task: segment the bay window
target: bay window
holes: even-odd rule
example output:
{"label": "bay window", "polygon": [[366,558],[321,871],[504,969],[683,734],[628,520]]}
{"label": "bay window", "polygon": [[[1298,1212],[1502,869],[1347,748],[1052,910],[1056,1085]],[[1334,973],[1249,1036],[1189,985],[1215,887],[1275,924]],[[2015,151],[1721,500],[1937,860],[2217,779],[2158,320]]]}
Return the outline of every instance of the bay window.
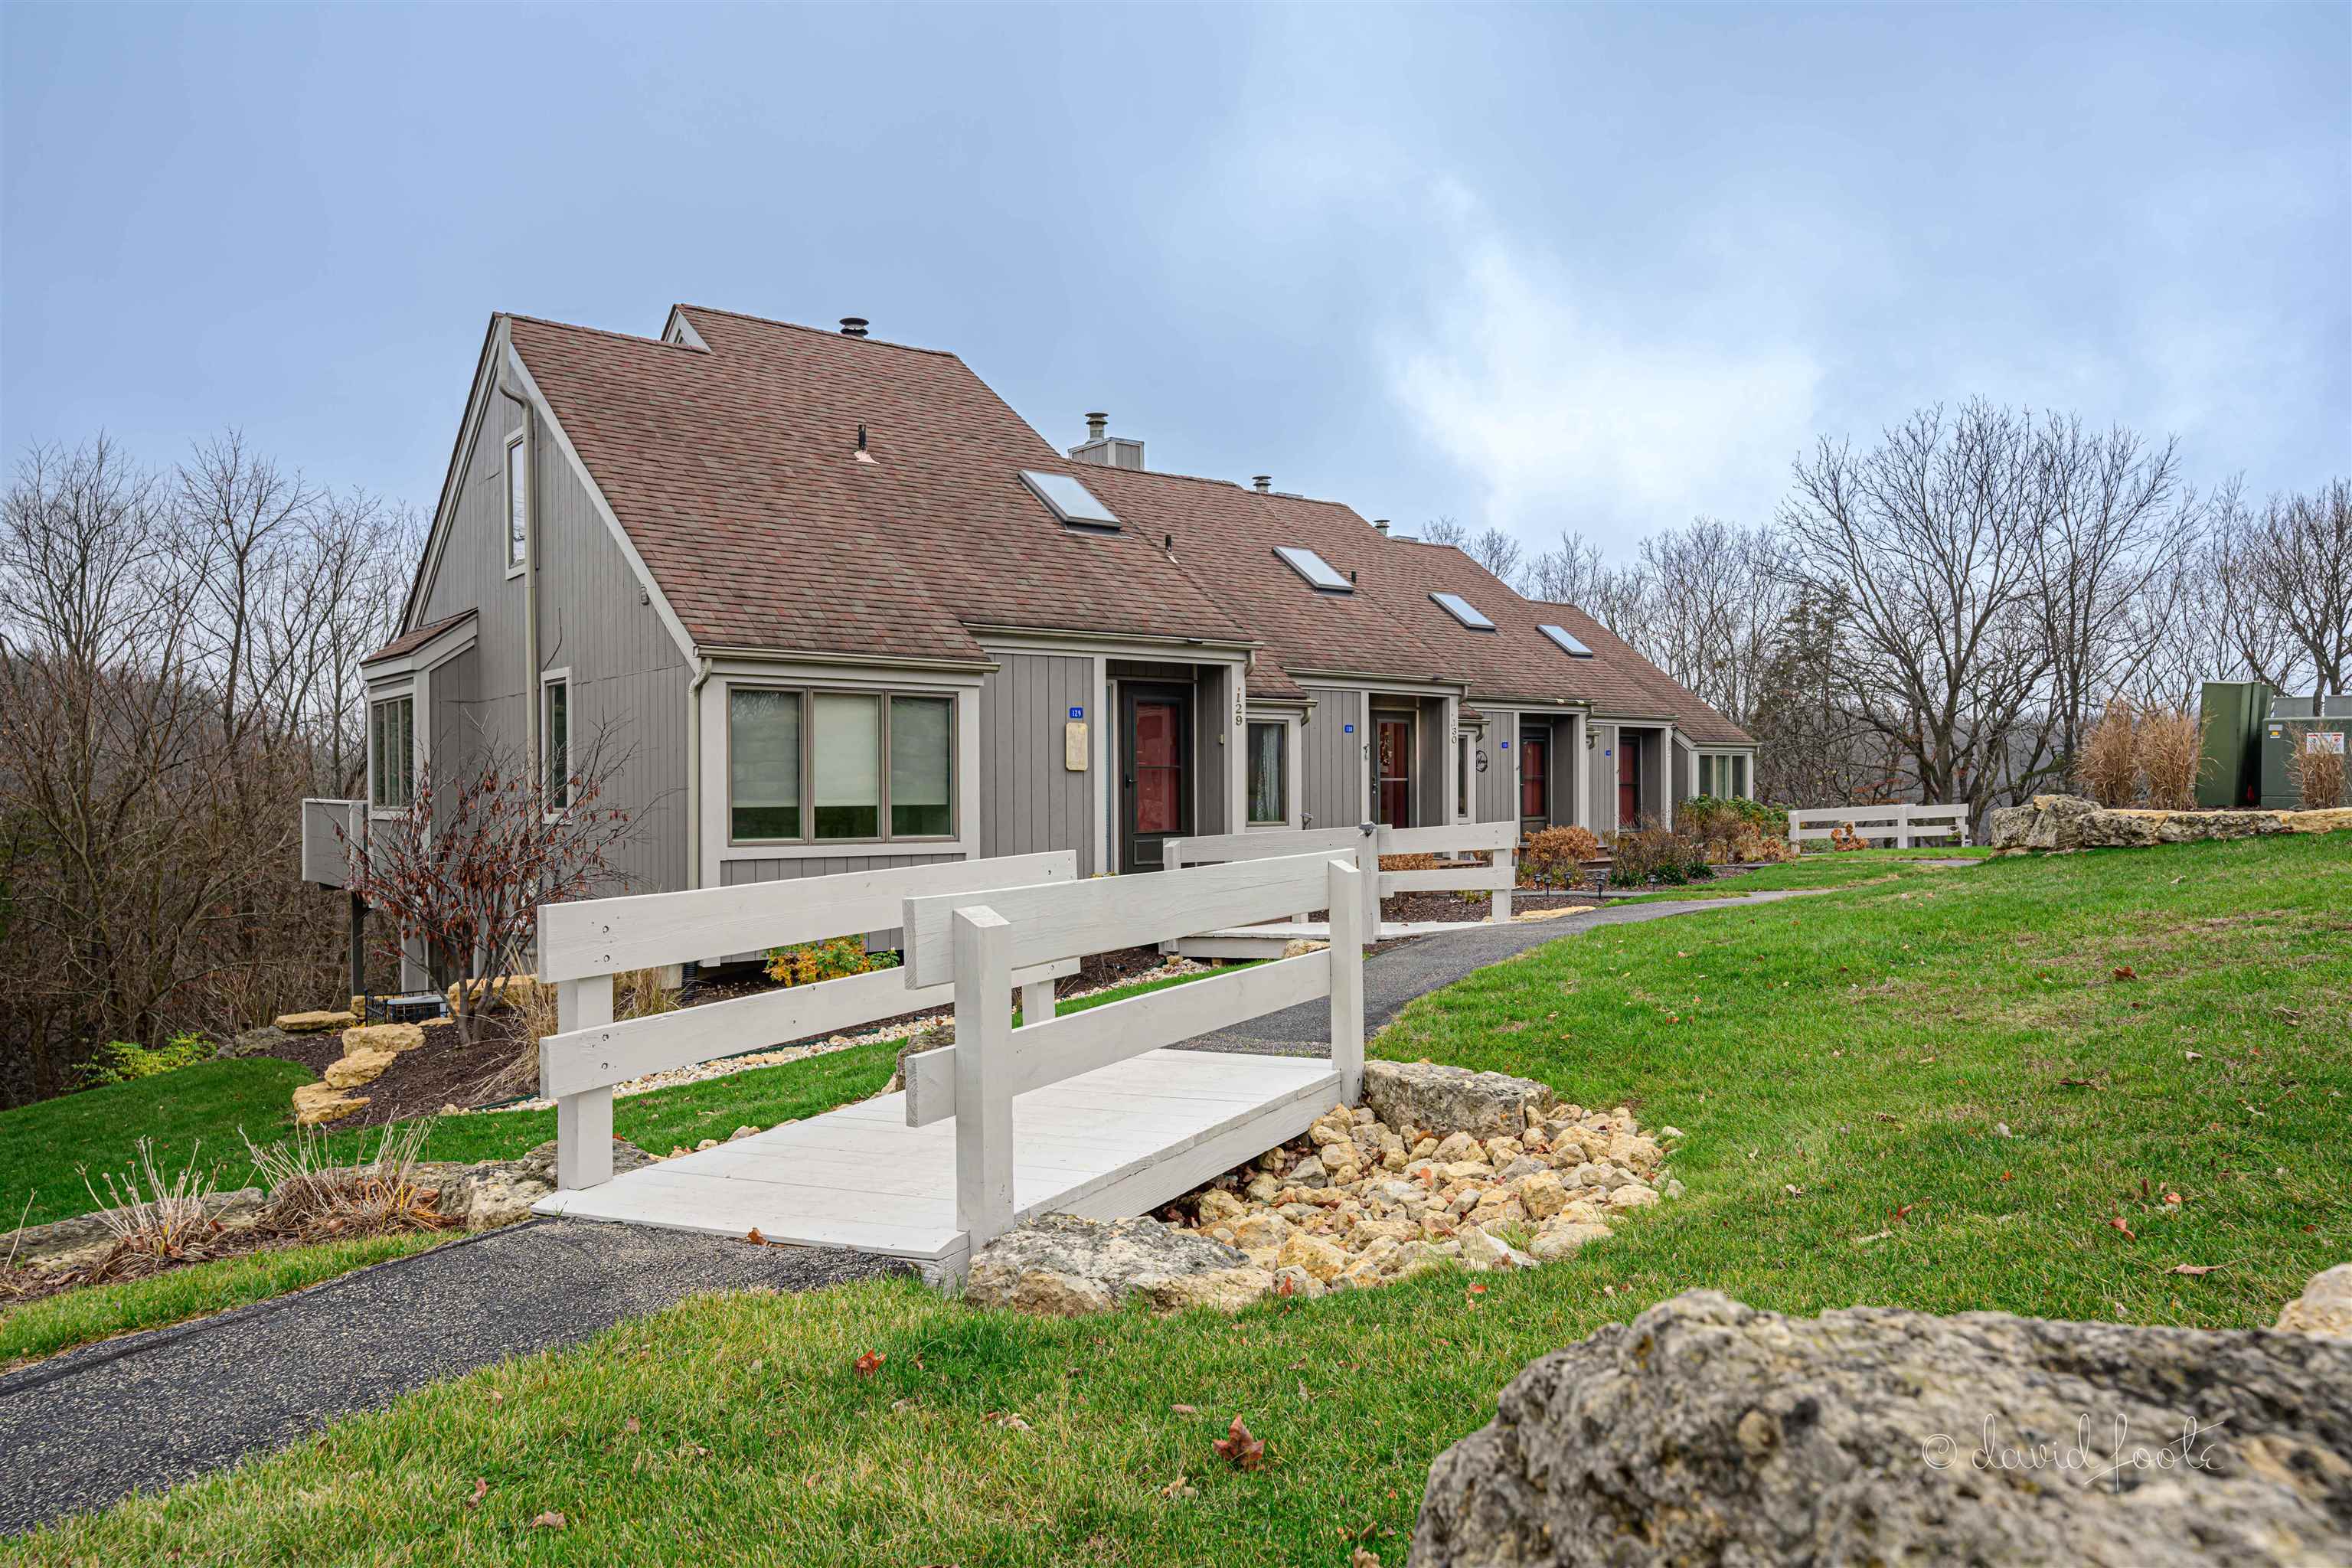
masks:
{"label": "bay window", "polygon": [[1248,820],[1251,826],[1286,826],[1288,820],[1286,725],[1281,722],[1253,721],[1247,725],[1247,751]]}
{"label": "bay window", "polygon": [[730,837],[734,842],[860,842],[954,837],[953,698],[892,693],[815,691],[736,685],[728,693]]}
{"label": "bay window", "polygon": [[415,778],[414,696],[404,695],[371,702],[369,721],[369,766],[371,806],[390,810],[404,809],[413,803]]}

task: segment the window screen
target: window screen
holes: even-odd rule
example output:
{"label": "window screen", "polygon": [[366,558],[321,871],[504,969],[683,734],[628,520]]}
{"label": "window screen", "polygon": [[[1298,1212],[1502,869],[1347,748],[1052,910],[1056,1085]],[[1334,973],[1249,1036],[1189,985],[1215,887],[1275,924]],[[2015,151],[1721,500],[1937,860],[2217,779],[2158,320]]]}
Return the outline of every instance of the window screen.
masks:
{"label": "window screen", "polygon": [[879,698],[860,695],[818,694],[813,699],[812,773],[813,837],[820,840],[873,838],[880,837],[882,791]]}
{"label": "window screen", "polygon": [[947,699],[897,697],[891,698],[889,794],[892,837],[947,837],[952,835],[951,790],[951,700]]}
{"label": "window screen", "polygon": [[801,775],[803,700],[799,692],[739,688],[730,691],[729,725],[731,837],[738,841],[802,838]]}

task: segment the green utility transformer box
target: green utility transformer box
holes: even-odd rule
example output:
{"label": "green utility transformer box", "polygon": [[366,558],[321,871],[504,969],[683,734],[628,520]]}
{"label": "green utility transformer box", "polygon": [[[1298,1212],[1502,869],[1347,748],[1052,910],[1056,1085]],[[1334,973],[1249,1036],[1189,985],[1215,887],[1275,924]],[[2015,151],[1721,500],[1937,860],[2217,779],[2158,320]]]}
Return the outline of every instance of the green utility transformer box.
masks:
{"label": "green utility transformer box", "polygon": [[2273,696],[2262,731],[2259,752],[2259,805],[2265,809],[2296,809],[2305,805],[2288,769],[2289,759],[2297,749],[2327,746],[2341,752],[2347,746],[2347,732],[2352,730],[2352,697],[2303,697]]}
{"label": "green utility transformer box", "polygon": [[2201,763],[2195,797],[2200,807],[2227,809],[2254,806],[2263,793],[2262,752],[2265,721],[2273,693],[2264,682],[2205,682],[2201,701]]}

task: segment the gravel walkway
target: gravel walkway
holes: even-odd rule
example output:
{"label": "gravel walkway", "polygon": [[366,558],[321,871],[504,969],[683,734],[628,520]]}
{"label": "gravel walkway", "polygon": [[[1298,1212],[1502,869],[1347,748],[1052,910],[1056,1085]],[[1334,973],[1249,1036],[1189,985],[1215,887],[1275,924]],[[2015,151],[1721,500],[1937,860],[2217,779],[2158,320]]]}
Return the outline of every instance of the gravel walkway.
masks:
{"label": "gravel walkway", "polygon": [[656,1311],[695,1292],[764,1286],[787,1292],[914,1270],[902,1261],[848,1252],[771,1247],[638,1227],[540,1221],[478,1235],[408,1258],[380,1264],[289,1296],[171,1328],[100,1343],[0,1376],[0,1532],[16,1533],[68,1513],[103,1507],[135,1490],[161,1488],[295,1441],[346,1414],[376,1408],[419,1386],[508,1358],[579,1342],[626,1319]]}
{"label": "gravel walkway", "polygon": [[[793,1291],[914,1270],[901,1261],[846,1252],[746,1246],[736,1242],[631,1226],[543,1220],[472,1237],[412,1258],[379,1264],[298,1293],[172,1328],[100,1343],[0,1376],[0,1532],[19,1532],[67,1513],[101,1508],[135,1490],[162,1488],[289,1444],[344,1415],[381,1407],[409,1390],[504,1359],[580,1342],[626,1319],[659,1310],[695,1292],[761,1286]],[[1407,1002],[1510,956],[1594,929],[1806,895],[1769,891],[1744,897],[1635,905],[1429,936],[1374,955],[1365,963],[1367,1036],[1386,1025]],[[1328,1005],[1318,1001],[1178,1047],[1292,1055],[1328,1055]]]}

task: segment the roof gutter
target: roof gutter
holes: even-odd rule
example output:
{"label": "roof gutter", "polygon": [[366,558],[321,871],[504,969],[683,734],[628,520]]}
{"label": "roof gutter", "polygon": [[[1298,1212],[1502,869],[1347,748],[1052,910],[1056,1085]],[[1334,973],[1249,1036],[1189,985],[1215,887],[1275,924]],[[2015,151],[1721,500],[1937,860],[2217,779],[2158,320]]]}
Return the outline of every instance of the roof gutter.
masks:
{"label": "roof gutter", "polygon": [[706,665],[715,659],[734,659],[755,662],[835,665],[956,673],[986,674],[1003,668],[996,660],[982,658],[975,660],[914,657],[855,655],[831,651],[786,649],[775,647],[712,646],[697,648]]}

